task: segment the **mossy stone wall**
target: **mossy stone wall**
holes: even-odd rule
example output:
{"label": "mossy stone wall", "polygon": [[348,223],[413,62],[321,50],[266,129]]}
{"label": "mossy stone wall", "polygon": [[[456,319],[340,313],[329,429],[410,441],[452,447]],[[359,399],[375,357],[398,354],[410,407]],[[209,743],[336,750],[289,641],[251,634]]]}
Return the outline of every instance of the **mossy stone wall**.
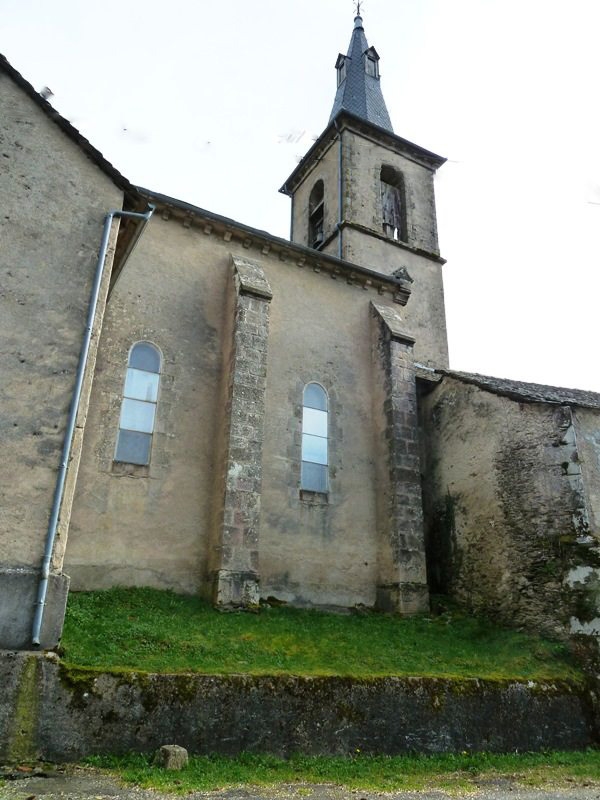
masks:
{"label": "mossy stone wall", "polygon": [[[28,720],[27,754],[53,761],[76,760],[94,753],[150,752],[164,744],[180,744],[193,753],[234,755],[243,751],[288,756],[293,753],[324,754],[437,752],[578,749],[594,744],[590,697],[583,687],[565,682],[530,683],[412,678],[387,678],[364,681],[333,677],[323,678],[180,675],[154,675],[129,672],[113,673],[67,668],[50,658],[30,656],[36,663],[34,672],[13,658],[0,657],[0,681],[13,689],[0,696],[0,718],[10,722],[5,728],[13,731],[16,717]],[[5,736],[0,739],[0,758],[6,760],[17,754],[18,737]],[[26,687],[36,717],[23,713],[18,686]]]}

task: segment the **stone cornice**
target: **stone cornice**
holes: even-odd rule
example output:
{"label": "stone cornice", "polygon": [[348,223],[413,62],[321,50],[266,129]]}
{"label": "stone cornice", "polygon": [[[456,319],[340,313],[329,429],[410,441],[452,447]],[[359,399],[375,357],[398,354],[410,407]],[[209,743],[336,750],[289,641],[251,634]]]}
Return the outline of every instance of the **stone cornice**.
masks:
{"label": "stone cornice", "polygon": [[446,162],[446,159],[382,128],[367,122],[347,112],[342,112],[331,122],[315,142],[280,189],[282,193],[291,195],[313,167],[315,162],[321,159],[324,153],[341,132],[349,130],[405,156],[411,160],[430,170],[435,171]]}
{"label": "stone cornice", "polygon": [[[448,262],[438,254],[421,248],[415,247],[403,241],[392,239],[372,229],[354,222],[343,221],[339,227],[343,229],[347,228],[356,230],[363,234],[367,235],[385,242],[385,243],[410,252],[435,262],[443,265]],[[335,235],[334,233],[331,238]]]}
{"label": "stone cornice", "polygon": [[386,275],[346,261],[302,245],[285,240],[270,234],[173,198],[138,187],[140,194],[156,206],[155,216],[179,221],[185,227],[207,236],[220,237],[223,241],[241,244],[248,252],[248,257],[252,259],[268,254],[278,256],[280,261],[302,268],[312,269],[366,290],[375,290],[379,295],[390,295],[397,304],[406,305],[411,293],[410,282],[391,275]]}

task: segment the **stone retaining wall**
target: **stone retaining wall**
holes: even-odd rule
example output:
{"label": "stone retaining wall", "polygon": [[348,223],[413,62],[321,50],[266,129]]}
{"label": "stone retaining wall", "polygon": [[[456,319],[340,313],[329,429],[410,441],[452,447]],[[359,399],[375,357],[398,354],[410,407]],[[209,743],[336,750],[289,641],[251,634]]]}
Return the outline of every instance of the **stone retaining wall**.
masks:
{"label": "stone retaining wall", "polygon": [[167,742],[182,745],[193,753],[234,755],[244,751],[288,756],[293,753],[330,754],[478,751],[526,751],[585,748],[595,742],[590,699],[586,690],[566,682],[531,683],[415,678],[383,678],[364,681],[336,677],[318,678],[181,675],[113,674],[66,668],[55,659],[24,653],[6,653],[0,660],[0,684],[6,689],[0,696],[0,760],[39,758],[55,761],[75,760],[90,754],[150,751]]}

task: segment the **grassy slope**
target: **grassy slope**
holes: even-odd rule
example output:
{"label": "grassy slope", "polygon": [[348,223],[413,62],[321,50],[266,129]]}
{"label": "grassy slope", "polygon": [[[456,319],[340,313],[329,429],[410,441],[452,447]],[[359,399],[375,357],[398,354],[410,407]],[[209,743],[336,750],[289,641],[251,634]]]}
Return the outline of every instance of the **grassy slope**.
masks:
{"label": "grassy slope", "polygon": [[[206,791],[242,784],[264,786],[305,782],[321,784],[332,783],[354,789],[377,791],[440,789],[468,792],[479,783],[505,778],[533,786],[548,784],[586,785],[600,781],[600,751],[562,753],[494,754],[487,753],[426,756],[370,757],[357,754],[355,758],[294,756],[285,761],[269,756],[244,754],[235,759],[216,756],[191,758],[188,766],[182,771],[173,773],[150,765],[152,757],[135,754],[119,757],[92,757],[88,762],[116,773],[127,783],[183,794],[194,791]],[[308,796],[312,793],[308,786],[303,792]]]}
{"label": "grassy slope", "polygon": [[582,677],[561,645],[497,627],[486,621],[457,613],[401,619],[376,613],[339,615],[287,608],[263,608],[259,614],[221,614],[197,598],[148,589],[115,589],[105,592],[71,593],[63,638],[64,661],[82,666],[164,672],[190,671],[211,674],[249,673],[254,674],[337,675],[363,678],[396,675],[540,680]]}

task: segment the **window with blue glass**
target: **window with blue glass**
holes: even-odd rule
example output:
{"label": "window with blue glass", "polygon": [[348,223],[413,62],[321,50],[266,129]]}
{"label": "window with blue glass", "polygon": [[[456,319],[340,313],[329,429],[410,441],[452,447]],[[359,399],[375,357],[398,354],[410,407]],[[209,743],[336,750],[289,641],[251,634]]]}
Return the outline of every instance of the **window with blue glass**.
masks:
{"label": "window with blue glass", "polygon": [[310,383],[305,386],[303,394],[301,476],[301,488],[305,490],[323,493],[328,493],[328,397],[323,387],[316,383]]}
{"label": "window with blue glass", "polygon": [[124,387],[115,457],[115,461],[139,465],[149,465],[156,414],[161,368],[161,355],[159,349],[149,342],[138,342],[130,350]]}

